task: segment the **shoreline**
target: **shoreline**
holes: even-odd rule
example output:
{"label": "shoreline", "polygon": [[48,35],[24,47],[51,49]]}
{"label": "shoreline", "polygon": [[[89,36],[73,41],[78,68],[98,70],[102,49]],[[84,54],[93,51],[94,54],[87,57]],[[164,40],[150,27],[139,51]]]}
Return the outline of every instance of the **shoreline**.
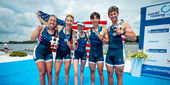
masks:
{"label": "shoreline", "polygon": [[14,57],[10,57],[9,54],[11,53],[7,53],[0,51],[0,63],[4,63],[17,61],[26,60],[33,59],[33,56],[32,55],[28,55],[24,57],[17,57],[19,56]]}

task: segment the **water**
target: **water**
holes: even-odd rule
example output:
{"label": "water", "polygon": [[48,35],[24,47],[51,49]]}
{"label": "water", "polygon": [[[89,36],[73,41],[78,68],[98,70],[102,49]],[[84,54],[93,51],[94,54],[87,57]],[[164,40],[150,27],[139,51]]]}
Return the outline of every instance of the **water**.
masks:
{"label": "water", "polygon": [[[29,55],[33,55],[32,51],[33,51],[36,45],[37,44],[8,44],[8,47],[9,51],[22,51],[28,53]],[[0,44],[0,49],[4,49],[3,46],[3,44]]]}
{"label": "water", "polygon": [[[125,48],[125,54],[126,58],[128,58],[128,54],[129,50],[131,52],[137,52],[138,48],[139,45],[137,44],[133,44],[135,45],[125,45],[124,50]],[[106,53],[108,49],[108,45],[105,45],[104,47],[104,51],[106,51]]]}
{"label": "water", "polygon": [[125,54],[127,58],[128,56],[128,51],[133,52],[137,52],[139,45],[125,45]]}
{"label": "water", "polygon": [[[36,45],[37,44],[8,44],[8,49],[9,47],[10,51],[23,51],[29,54],[29,55],[33,55],[32,51],[33,51]],[[128,53],[127,55],[128,51],[128,50],[132,52],[136,52],[138,48],[138,45],[125,45],[125,49],[126,57],[128,57]],[[0,44],[0,49],[4,49],[3,46],[3,44]],[[104,46],[104,51],[107,51],[107,45]],[[28,50],[29,50],[29,51],[28,52]]]}

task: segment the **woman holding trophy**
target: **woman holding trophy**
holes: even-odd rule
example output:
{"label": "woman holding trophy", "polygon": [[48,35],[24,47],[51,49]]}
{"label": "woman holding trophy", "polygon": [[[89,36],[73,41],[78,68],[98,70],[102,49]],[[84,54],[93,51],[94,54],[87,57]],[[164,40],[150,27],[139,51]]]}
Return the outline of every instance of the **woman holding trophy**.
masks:
{"label": "woman holding trophy", "polygon": [[108,15],[111,21],[112,21],[112,25],[111,26],[110,25],[108,29],[109,39],[109,44],[108,51],[106,57],[106,65],[108,76],[108,81],[109,85],[113,85],[113,73],[115,68],[115,70],[118,82],[118,84],[116,85],[122,85],[123,83],[123,76],[124,62],[125,62],[123,54],[123,43],[121,34],[122,35],[123,35],[128,39],[132,41],[135,41],[136,40],[136,36],[135,34],[128,23],[123,21],[124,20],[118,20],[119,11],[118,7],[114,6],[111,6],[108,11]]}
{"label": "woman holding trophy", "polygon": [[82,22],[77,22],[77,24],[78,32],[76,33],[75,34],[73,38],[73,43],[75,52],[74,53],[73,63],[74,71],[74,77],[75,85],[78,85],[78,77],[79,63],[79,59],[81,59],[81,65],[80,70],[81,74],[80,79],[80,85],[82,85],[83,81],[84,71],[84,66],[85,68],[87,54],[86,49],[86,44],[88,40],[86,32],[83,31],[83,30],[85,26],[86,25]]}

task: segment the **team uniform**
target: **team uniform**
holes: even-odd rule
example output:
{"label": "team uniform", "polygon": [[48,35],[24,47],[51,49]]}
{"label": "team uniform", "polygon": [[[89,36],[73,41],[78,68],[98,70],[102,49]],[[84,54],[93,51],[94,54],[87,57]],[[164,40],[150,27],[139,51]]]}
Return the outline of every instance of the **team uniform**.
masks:
{"label": "team uniform", "polygon": [[[92,30],[94,28],[91,28],[90,31],[90,46],[89,61],[91,63],[95,63],[95,64],[99,62],[103,62],[104,61],[103,54],[103,44],[102,46],[103,43],[98,37]],[[99,26],[98,31],[99,34],[102,30],[102,26]]]}
{"label": "team uniform", "polygon": [[78,39],[78,43],[77,48],[75,51],[74,55],[74,59],[78,59],[78,61],[80,57],[81,59],[82,60],[86,60],[87,58],[86,59],[87,55],[86,49],[86,45],[88,38],[87,40],[87,35],[84,31],[85,36],[82,38],[81,37]]}
{"label": "team uniform", "polygon": [[106,63],[107,65],[116,66],[123,66],[125,61],[124,59],[123,52],[123,45],[122,36],[120,35],[114,36],[115,31],[113,30],[117,28],[112,25],[110,28],[109,33],[108,31],[109,37],[109,44],[108,51],[106,57]]}
{"label": "team uniform", "polygon": [[56,59],[56,61],[62,61],[64,57],[64,60],[71,60],[71,50],[70,47],[67,45],[67,41],[71,41],[72,38],[72,30],[70,31],[70,34],[67,35],[66,33],[64,34],[63,30],[64,30],[64,28],[65,28],[65,32],[66,32],[66,28],[64,26],[59,33],[59,44],[58,44],[58,47],[56,51],[56,58],[55,59]]}
{"label": "team uniform", "polygon": [[53,32],[55,33],[53,34],[52,35],[48,33],[48,29],[50,28],[46,27],[45,27],[42,32],[43,33],[40,33],[38,40],[38,45],[35,47],[33,55],[35,62],[42,61],[46,61],[44,62],[51,61],[53,59],[52,56],[51,45],[50,40],[51,42],[51,37],[56,36],[54,35],[58,32],[57,31]]}

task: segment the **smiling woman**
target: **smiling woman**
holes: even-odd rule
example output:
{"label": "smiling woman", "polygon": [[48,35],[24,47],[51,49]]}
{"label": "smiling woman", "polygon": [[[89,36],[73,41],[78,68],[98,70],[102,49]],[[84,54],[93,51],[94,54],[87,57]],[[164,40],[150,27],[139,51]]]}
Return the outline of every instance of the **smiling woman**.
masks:
{"label": "smiling woman", "polygon": [[89,61],[89,65],[91,74],[91,85],[94,85],[95,78],[95,74],[96,66],[97,64],[98,70],[98,71],[100,78],[101,85],[104,85],[104,81],[103,68],[104,64],[103,51],[103,42],[108,43],[109,39],[107,29],[105,27],[99,26],[100,16],[101,15],[97,12],[93,12],[90,17],[91,21],[93,25],[93,27],[87,31],[87,33],[90,45]]}
{"label": "smiling woman", "polygon": [[[61,43],[57,45],[56,55],[55,60],[55,83],[56,85],[58,84],[60,69],[62,65],[63,60],[64,58],[65,68],[65,75],[66,85],[68,85],[69,75],[69,71],[71,63],[71,47],[73,47],[71,41],[72,43],[72,36],[74,32],[71,28],[74,22],[74,16],[73,16],[69,14],[69,15],[66,16],[65,21],[66,22],[60,23],[62,25],[57,25],[57,23],[55,29],[57,30],[59,37],[59,43]],[[49,15],[48,14],[41,12],[43,11],[38,11],[37,14],[37,16],[41,22],[47,26],[50,26],[50,23],[45,21],[47,20],[45,19],[47,19]],[[62,21],[56,18],[56,17],[54,17],[58,20],[62,22]],[[62,24],[65,23],[64,25]]]}
{"label": "smiling woman", "polygon": [[109,85],[113,85],[113,73],[115,68],[115,70],[118,82],[118,85],[122,85],[123,83],[123,72],[125,60],[124,59],[125,56],[123,54],[124,50],[122,36],[123,35],[128,39],[132,41],[135,41],[136,40],[136,36],[135,34],[128,23],[123,21],[123,20],[119,21],[122,23],[119,23],[118,17],[119,13],[119,8],[116,6],[111,6],[108,10],[108,16],[112,22],[112,23],[111,27],[110,25],[108,29],[109,39],[109,44],[108,51],[106,57],[106,66],[108,74],[108,81]]}
{"label": "smiling woman", "polygon": [[39,41],[37,46],[35,47],[34,54],[33,56],[38,68],[39,72],[39,76],[41,85],[45,85],[45,73],[47,73],[48,79],[48,85],[52,85],[52,69],[53,65],[51,47],[50,49],[51,44],[50,46],[51,37],[57,36],[57,33],[55,29],[57,22],[56,17],[53,15],[51,15],[48,20],[47,25],[44,29],[42,26],[37,27],[37,28],[33,34],[31,36],[31,40],[36,40],[38,38]]}
{"label": "smiling woman", "polygon": [[60,71],[63,61],[64,58],[65,72],[65,79],[66,85],[68,85],[69,77],[69,72],[71,64],[71,47],[73,47],[72,44],[73,39],[72,38],[74,32],[71,28],[74,22],[74,17],[71,15],[67,15],[65,19],[65,26],[57,25],[59,37],[59,41],[60,45],[59,43],[57,50],[56,51],[55,66],[55,84],[58,85],[59,75]]}

